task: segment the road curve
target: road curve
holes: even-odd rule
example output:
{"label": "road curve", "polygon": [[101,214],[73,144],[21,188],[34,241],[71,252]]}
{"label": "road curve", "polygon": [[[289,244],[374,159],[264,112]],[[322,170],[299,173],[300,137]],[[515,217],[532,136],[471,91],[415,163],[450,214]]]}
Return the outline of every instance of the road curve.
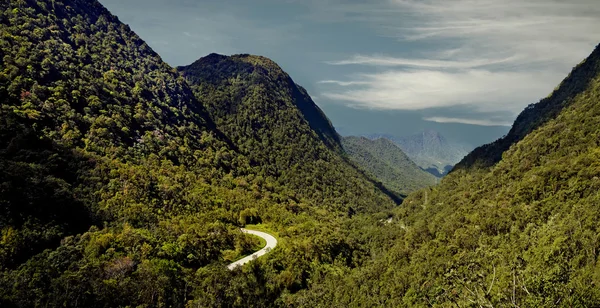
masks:
{"label": "road curve", "polygon": [[241,231],[244,233],[250,234],[261,237],[266,240],[266,246],[260,250],[235,262],[232,263],[227,266],[230,271],[237,267],[245,264],[257,258],[266,254],[276,247],[277,241],[273,236],[264,232],[246,229],[242,228]]}

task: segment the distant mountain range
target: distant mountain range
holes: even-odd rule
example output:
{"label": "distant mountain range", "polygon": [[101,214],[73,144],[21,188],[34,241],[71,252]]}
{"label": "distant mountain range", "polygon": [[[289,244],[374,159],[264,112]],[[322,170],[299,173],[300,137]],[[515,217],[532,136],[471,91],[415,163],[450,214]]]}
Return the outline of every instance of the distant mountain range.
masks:
{"label": "distant mountain range", "polygon": [[342,139],[342,145],[352,161],[379,180],[387,187],[393,191],[400,194],[407,194],[416,190],[433,185],[437,183],[437,178],[420,168],[396,145],[388,139],[382,138],[372,140],[365,137],[348,136]]}
{"label": "distant mountain range", "polygon": [[381,138],[389,139],[402,149],[418,166],[437,177],[441,177],[448,173],[453,167],[456,164],[468,154],[471,149],[469,146],[449,141],[438,132],[431,130],[426,130],[418,134],[407,136],[397,136],[390,134],[372,134],[365,137],[373,140]]}

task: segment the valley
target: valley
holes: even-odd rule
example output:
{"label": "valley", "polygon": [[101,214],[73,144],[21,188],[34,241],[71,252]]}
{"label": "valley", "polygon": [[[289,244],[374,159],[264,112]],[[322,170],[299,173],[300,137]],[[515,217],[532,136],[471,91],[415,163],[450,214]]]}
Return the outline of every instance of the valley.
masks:
{"label": "valley", "polygon": [[415,135],[398,137],[393,135],[385,134],[378,134],[367,136],[372,139],[385,138],[391,141],[401,149],[422,169],[439,178],[447,174],[459,162],[469,153],[472,147],[454,142],[450,142],[438,132],[429,130]]}
{"label": "valley", "polygon": [[[600,227],[600,179],[600,45],[547,96],[523,109],[505,137],[473,149],[445,138],[441,133],[429,129],[408,137],[400,131],[366,136],[341,136],[320,106],[325,95],[317,95],[298,84],[279,64],[263,55],[200,53],[190,65],[171,66],[128,26],[96,0],[13,0],[0,2],[0,250],[0,307],[497,307],[600,307]],[[368,87],[370,81],[322,80],[319,85]],[[451,61],[424,63],[457,71],[465,68]],[[354,62],[382,62],[358,57],[328,65],[362,65]],[[351,96],[328,95],[358,101],[365,88]],[[384,59],[395,67],[408,61]]]}
{"label": "valley", "polygon": [[437,183],[438,179],[420,168],[396,145],[390,140],[383,138],[372,140],[362,137],[353,137],[351,136],[342,138],[342,145],[352,161],[365,170],[375,178],[381,180],[383,184],[391,189],[400,195],[406,195],[417,190],[431,186]]}

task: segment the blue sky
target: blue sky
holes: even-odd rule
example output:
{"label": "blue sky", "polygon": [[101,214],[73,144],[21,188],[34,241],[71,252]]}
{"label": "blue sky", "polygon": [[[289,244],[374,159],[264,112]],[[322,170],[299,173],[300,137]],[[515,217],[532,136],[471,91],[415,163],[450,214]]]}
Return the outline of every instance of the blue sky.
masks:
{"label": "blue sky", "polygon": [[212,52],[227,54],[247,53],[263,55],[275,60],[298,83],[304,86],[342,134],[388,133],[398,135],[408,135],[424,129],[438,130],[448,138],[474,145],[490,142],[507,132],[511,123],[524,107],[548,95],[577,63],[586,57],[600,41],[600,3],[596,0],[379,0],[357,1],[323,0],[100,0],[108,9],[136,32],[172,66],[186,65]]}

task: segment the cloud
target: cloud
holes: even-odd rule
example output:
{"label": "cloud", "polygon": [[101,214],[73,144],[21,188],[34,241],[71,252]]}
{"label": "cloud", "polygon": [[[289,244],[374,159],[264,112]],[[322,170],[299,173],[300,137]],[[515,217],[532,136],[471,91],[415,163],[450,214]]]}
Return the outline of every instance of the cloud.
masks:
{"label": "cloud", "polygon": [[[587,56],[600,41],[600,32],[590,30],[600,28],[600,6],[596,0],[575,0],[571,1],[553,0],[386,0],[374,5],[382,10],[371,10],[366,13],[354,12],[377,27],[380,36],[401,42],[404,48],[395,54],[388,49],[386,54],[360,54],[325,63],[337,66],[347,66],[355,72],[337,80],[330,80],[320,88],[322,97],[355,107],[385,109],[414,110],[443,107],[470,106],[476,112],[510,111],[514,117],[526,106],[549,94],[574,66]],[[431,117],[437,120],[465,120],[451,117]]]}
{"label": "cloud", "polygon": [[490,120],[474,119],[455,118],[447,117],[426,117],[422,120],[433,122],[442,123],[452,123],[465,124],[483,126],[511,126],[513,123],[507,122]]}
{"label": "cloud", "polygon": [[326,81],[327,84],[336,84],[343,88],[330,88],[320,95],[331,100],[342,101],[355,107],[382,109],[413,110],[458,106],[468,106],[474,111],[481,112],[510,111],[517,114],[523,107],[522,102],[530,102],[539,97],[538,93],[549,93],[548,84],[552,82],[551,72],[546,71],[534,72],[491,72],[487,70],[475,69],[452,71],[445,71],[414,69],[412,70],[393,70],[379,73],[355,75],[355,80],[345,81]]}
{"label": "cloud", "polygon": [[561,0],[531,0],[527,1],[515,0],[498,1],[494,0],[430,0],[422,1],[392,0],[392,5],[408,12],[414,17],[405,24],[390,27],[386,34],[407,41],[457,41],[460,45],[460,51],[452,57],[463,60],[494,55],[510,55],[516,63],[558,64],[562,69],[571,67],[590,52],[600,39],[600,35],[589,29],[597,29],[600,25],[600,8],[596,0],[575,0],[566,2]]}
{"label": "cloud", "polygon": [[433,68],[471,68],[487,66],[504,63],[511,61],[511,58],[497,59],[487,59],[467,61],[461,62],[461,61],[426,59],[419,59],[397,58],[386,56],[370,56],[356,55],[349,59],[336,61],[326,61],[327,64],[334,65],[362,65],[385,66],[399,66],[410,67]]}
{"label": "cloud", "polygon": [[363,81],[347,81],[327,80],[321,80],[323,81],[318,81],[319,84],[332,84],[340,86],[344,86],[344,87],[356,85],[369,85],[369,82]]}

